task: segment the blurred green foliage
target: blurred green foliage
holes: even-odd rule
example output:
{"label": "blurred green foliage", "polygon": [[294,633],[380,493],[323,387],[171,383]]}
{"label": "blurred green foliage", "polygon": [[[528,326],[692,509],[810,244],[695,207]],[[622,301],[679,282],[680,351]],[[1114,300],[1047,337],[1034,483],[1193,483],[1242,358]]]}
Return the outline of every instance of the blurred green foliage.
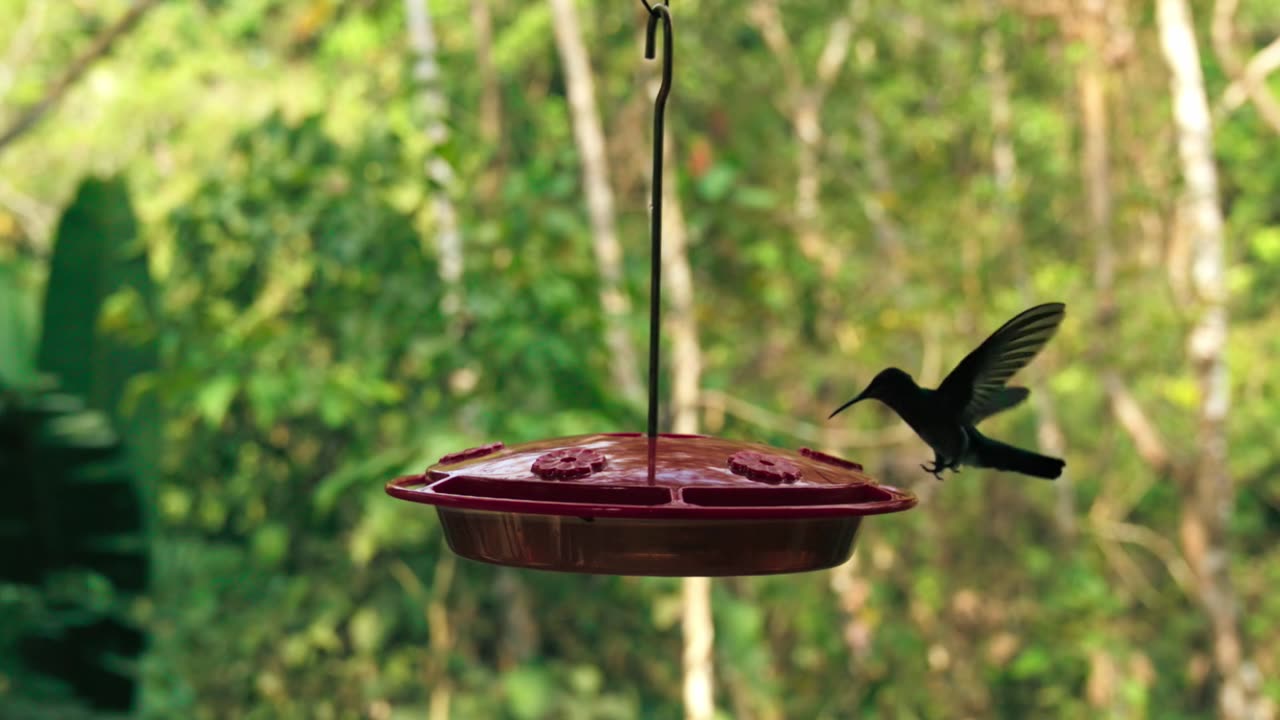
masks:
{"label": "blurred green foliage", "polygon": [[[439,144],[425,136],[400,0],[177,0],[158,4],[32,133],[0,151],[0,378],[8,387],[34,382],[38,368],[59,372],[126,437],[156,432],[138,467],[155,510],[153,592],[133,613],[149,630],[140,715],[150,718],[424,718],[448,699],[450,718],[664,718],[681,716],[680,590],[678,580],[565,576],[506,570],[454,560],[430,511],[386,498],[381,483],[473,444],[642,427],[644,416],[614,395],[573,127],[547,5],[490,1],[501,139],[485,141],[473,9],[478,0],[432,2],[451,137]],[[1109,89],[1119,317],[1101,341],[1095,332],[1094,241],[1087,222],[1076,73],[1089,50],[1049,16],[1027,16],[1011,4],[912,0],[861,9],[849,58],[823,104],[819,225],[832,257],[808,257],[795,239],[796,156],[802,146],[787,115],[786,74],[740,3],[675,4],[678,68],[668,118],[689,243],[706,388],[796,420],[763,426],[713,404],[702,417],[704,431],[793,447],[881,366],[897,364],[931,384],[982,335],[1033,300],[1067,300],[1069,321],[1036,366],[1068,442],[1069,490],[970,470],[940,486],[915,469],[929,455],[920,443],[836,447],[886,480],[921,493],[919,509],[867,523],[853,571],[715,582],[717,700],[733,718],[1206,717],[1213,709],[1209,623],[1177,575],[1184,489],[1143,462],[1109,412],[1101,374],[1118,372],[1178,459],[1193,453],[1199,395],[1189,367],[1173,219],[1179,183],[1167,112],[1168,85],[1147,7],[1127,2],[1130,54],[1113,66]],[[1232,557],[1245,634],[1271,697],[1280,700],[1280,599],[1280,377],[1272,360],[1280,353],[1280,160],[1271,131],[1248,105],[1218,119],[1217,143],[1231,259],[1232,470],[1239,494],[1231,517]],[[640,6],[579,3],[607,137],[636,349],[643,350],[648,262],[647,179],[651,121]],[[41,96],[68,61],[129,3],[0,2],[0,125]],[[436,157],[452,164],[465,259],[459,316],[445,316],[427,163]],[[1006,196],[993,177],[990,42],[1003,47],[1018,176]],[[798,67],[810,78],[844,2],[780,2]],[[101,305],[91,318],[68,311],[40,338],[40,297],[51,313],[74,296],[54,287],[61,261],[49,249],[110,234],[123,240],[106,255],[97,244],[68,266]],[[0,631],[40,624],[45,594],[5,588]],[[1280,12],[1261,0],[1241,4],[1239,37],[1274,37]],[[993,435],[1035,445],[1038,413],[1032,404],[991,422]],[[0,663],[0,700],[46,700],[60,690],[19,687],[14,669]],[[1228,84],[1208,45],[1208,11],[1196,6],[1211,97]],[[897,227],[906,255],[897,261],[876,242],[882,222]],[[890,421],[869,410],[839,424],[875,436]],[[120,348],[124,343],[154,343],[155,360]],[[1080,532],[1057,526],[1065,504]]]}
{"label": "blurred green foliage", "polygon": [[0,404],[0,470],[6,502],[0,510],[0,542],[9,549],[0,561],[0,613],[7,619],[0,633],[0,674],[9,679],[10,691],[0,695],[0,715],[7,717],[52,717],[55,711],[73,712],[75,705],[116,712],[130,709],[137,694],[138,661],[145,645],[139,597],[148,587],[150,543],[143,504],[125,448],[103,414],[87,409],[77,396],[29,389],[5,392]]}
{"label": "blurred green foliage", "polygon": [[117,713],[132,708],[137,694],[138,659],[146,644],[135,606],[148,587],[150,552],[149,494],[137,482],[154,477],[160,429],[154,394],[135,390],[155,370],[156,348],[153,284],[124,181],[117,179],[85,181],[58,223],[45,298],[38,357],[21,306],[22,294],[12,284],[6,349],[15,359],[0,385],[0,472],[7,501],[0,512],[0,542],[12,549],[0,564],[0,594],[4,615],[19,618],[0,639],[5,673],[14,677],[18,692],[0,695],[0,714],[25,717],[52,712],[75,712],[74,704]]}

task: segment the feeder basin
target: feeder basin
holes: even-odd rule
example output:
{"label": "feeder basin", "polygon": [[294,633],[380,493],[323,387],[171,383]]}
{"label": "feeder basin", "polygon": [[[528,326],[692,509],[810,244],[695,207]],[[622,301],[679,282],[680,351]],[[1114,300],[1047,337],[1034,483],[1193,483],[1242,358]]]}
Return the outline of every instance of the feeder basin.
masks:
{"label": "feeder basin", "polygon": [[864,516],[905,511],[917,503],[912,493],[876,483],[855,463],[806,448],[795,451],[701,435],[662,434],[652,441],[641,433],[607,433],[542,440],[508,447],[497,443],[447,455],[422,474],[397,478],[385,486],[388,494],[398,499],[436,506],[448,545],[457,555],[477,561],[524,568],[602,574],[660,576],[727,576],[801,572],[833,567],[849,559]]}

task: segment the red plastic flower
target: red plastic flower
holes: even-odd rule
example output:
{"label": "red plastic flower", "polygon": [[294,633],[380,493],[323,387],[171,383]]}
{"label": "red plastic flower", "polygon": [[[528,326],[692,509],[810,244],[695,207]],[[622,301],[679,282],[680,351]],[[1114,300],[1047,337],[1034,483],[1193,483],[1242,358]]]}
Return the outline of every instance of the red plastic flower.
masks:
{"label": "red plastic flower", "polygon": [[547,453],[538,458],[531,467],[533,473],[543,479],[570,479],[584,477],[603,469],[606,463],[606,457],[601,453],[591,448],[566,448]]}
{"label": "red plastic flower", "polygon": [[802,476],[802,469],[793,462],[781,457],[743,449],[730,457],[728,463],[732,472],[755,481],[773,484],[794,482]]}

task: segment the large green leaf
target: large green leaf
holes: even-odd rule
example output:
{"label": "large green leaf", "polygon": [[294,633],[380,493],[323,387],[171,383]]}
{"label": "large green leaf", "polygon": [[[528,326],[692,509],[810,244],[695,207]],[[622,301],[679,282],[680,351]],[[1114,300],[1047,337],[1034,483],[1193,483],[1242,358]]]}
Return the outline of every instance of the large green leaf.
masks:
{"label": "large green leaf", "polygon": [[153,393],[130,394],[130,385],[157,367],[156,331],[153,325],[155,292],[126,183],[119,176],[106,179],[85,179],[58,223],[44,306],[43,330],[38,355],[38,369],[56,375],[63,390],[85,398],[89,407],[106,413],[125,440],[145,487],[150,487],[158,456],[160,432],[158,405]]}

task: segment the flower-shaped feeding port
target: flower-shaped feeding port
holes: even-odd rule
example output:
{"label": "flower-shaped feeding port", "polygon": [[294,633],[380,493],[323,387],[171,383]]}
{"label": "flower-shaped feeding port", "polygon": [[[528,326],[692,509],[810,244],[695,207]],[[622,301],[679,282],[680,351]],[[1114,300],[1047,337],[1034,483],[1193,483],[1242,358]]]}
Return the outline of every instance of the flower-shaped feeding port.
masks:
{"label": "flower-shaped feeding port", "polygon": [[856,463],[805,448],[795,451],[707,436],[660,434],[652,443],[643,433],[609,433],[560,438],[448,455],[421,474],[399,478],[386,485],[387,493],[401,500],[435,505],[451,550],[468,559],[519,567],[602,574],[668,576],[723,576],[800,572],[836,566],[849,558],[864,516],[905,511],[917,503],[912,493],[875,483]]}
{"label": "flower-shaped feeding port", "polygon": [[585,477],[603,469],[606,463],[606,457],[594,449],[583,447],[554,450],[539,457],[530,468],[534,474],[543,479],[569,479]]}
{"label": "flower-shaped feeding port", "polygon": [[761,482],[774,484],[796,482],[803,474],[799,466],[779,456],[750,450],[742,450],[729,457],[728,463],[731,471],[738,475]]}

